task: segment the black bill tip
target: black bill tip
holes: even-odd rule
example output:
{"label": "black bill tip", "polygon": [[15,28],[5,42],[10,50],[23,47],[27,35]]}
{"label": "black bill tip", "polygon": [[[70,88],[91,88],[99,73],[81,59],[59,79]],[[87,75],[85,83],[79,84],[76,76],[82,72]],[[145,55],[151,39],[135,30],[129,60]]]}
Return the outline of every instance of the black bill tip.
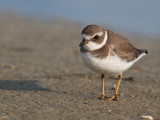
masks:
{"label": "black bill tip", "polygon": [[84,45],[85,44],[85,40],[83,40],[79,45],[80,47]]}

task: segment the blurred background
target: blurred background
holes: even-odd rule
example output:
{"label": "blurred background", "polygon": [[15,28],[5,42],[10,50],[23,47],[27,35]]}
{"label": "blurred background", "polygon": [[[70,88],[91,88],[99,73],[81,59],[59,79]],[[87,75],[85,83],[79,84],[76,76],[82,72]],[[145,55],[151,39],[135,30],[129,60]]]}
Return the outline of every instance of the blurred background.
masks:
{"label": "blurred background", "polygon": [[160,17],[160,1],[158,0],[150,1],[152,0],[136,0],[132,1],[124,0],[102,0],[98,1],[94,0],[82,0],[80,1],[70,0],[26,0],[28,1],[22,0],[0,0],[0,11],[6,12],[17,13],[30,17],[35,17],[47,20],[60,19],[69,20],[82,24],[89,24],[96,23],[94,24],[106,25],[111,29],[117,30],[119,32],[126,32],[139,35],[156,36],[160,36],[160,23],[159,25]]}

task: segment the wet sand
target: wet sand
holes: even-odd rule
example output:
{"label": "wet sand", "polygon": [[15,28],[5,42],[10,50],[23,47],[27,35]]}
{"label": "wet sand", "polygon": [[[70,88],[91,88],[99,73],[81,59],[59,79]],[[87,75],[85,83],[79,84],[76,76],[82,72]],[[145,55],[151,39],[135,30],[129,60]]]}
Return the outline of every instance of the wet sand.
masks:
{"label": "wet sand", "polygon": [[[81,40],[80,32],[84,26],[68,21],[60,20],[56,20],[49,22],[37,19],[33,19],[16,15],[0,13],[0,82],[0,120],[69,120],[95,120],[99,119],[108,120],[136,120],[141,119],[140,116],[145,115],[151,115],[156,120],[160,119],[160,61],[160,40],[153,37],[152,38],[146,37],[130,37],[130,41],[138,48],[143,48],[148,49],[149,54],[140,60],[128,71],[123,74],[123,79],[119,90],[118,101],[99,100],[97,99],[101,94],[101,82],[100,75],[88,69],[83,63],[79,54],[79,44]],[[112,86],[117,83],[117,78],[114,76],[106,76],[105,81],[105,91],[108,96],[112,96],[114,93]]]}

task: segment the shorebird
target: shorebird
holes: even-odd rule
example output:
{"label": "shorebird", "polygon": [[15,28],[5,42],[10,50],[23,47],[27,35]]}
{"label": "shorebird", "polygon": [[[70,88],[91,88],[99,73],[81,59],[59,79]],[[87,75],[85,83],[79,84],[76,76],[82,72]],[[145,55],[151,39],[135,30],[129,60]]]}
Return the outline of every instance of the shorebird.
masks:
{"label": "shorebird", "polygon": [[[143,56],[149,53],[148,52],[148,51],[144,49],[138,49],[133,46],[126,38],[121,35],[117,33],[103,28],[103,27],[96,25],[92,24],[94,25],[89,25],[87,26],[83,29],[81,34],[82,38],[82,42],[79,44],[80,48],[80,54],[83,61],[85,65],[89,67],[92,70],[96,72],[101,74],[102,84],[102,95],[98,98],[101,99],[117,100],[117,95],[120,84],[122,80],[122,73],[127,70],[137,61]],[[105,96],[104,87],[104,82],[105,74],[109,74],[107,73],[114,74],[118,74],[118,81],[115,93],[112,97],[109,97]]]}

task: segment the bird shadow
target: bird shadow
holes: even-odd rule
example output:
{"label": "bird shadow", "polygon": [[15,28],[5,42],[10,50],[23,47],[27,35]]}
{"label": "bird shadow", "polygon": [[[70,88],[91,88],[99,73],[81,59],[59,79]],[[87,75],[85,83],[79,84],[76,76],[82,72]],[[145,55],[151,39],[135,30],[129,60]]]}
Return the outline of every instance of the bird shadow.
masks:
{"label": "bird shadow", "polygon": [[125,77],[127,78],[123,78],[123,80],[131,82],[134,82],[136,80],[132,77]]}
{"label": "bird shadow", "polygon": [[[131,77],[125,77],[121,79],[125,81],[134,82],[135,80],[135,78]],[[110,76],[109,78],[117,80],[119,79],[116,77]]]}
{"label": "bird shadow", "polygon": [[40,85],[37,84],[38,81],[34,80],[0,80],[0,89],[3,90],[12,90],[21,91],[19,90],[28,91],[52,91],[48,88],[45,88],[40,86]]}

